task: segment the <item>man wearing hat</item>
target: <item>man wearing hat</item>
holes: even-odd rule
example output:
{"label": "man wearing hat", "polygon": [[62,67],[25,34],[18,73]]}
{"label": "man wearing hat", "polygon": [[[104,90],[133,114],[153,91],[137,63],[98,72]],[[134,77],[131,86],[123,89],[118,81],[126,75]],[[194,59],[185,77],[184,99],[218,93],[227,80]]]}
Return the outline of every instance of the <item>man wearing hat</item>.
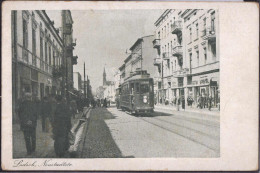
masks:
{"label": "man wearing hat", "polygon": [[35,104],[32,100],[32,96],[31,93],[25,93],[25,97],[21,104],[19,108],[20,121],[21,125],[21,130],[23,131],[27,152],[28,155],[33,154],[31,153],[35,152],[36,146],[36,135],[37,117],[37,112]]}

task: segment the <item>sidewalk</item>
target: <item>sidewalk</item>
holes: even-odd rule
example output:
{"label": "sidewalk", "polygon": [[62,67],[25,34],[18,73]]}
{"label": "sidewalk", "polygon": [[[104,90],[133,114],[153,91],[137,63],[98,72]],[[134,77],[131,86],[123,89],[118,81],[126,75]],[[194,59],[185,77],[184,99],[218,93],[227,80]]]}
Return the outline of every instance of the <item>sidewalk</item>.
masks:
{"label": "sidewalk", "polygon": [[[13,124],[13,158],[55,158],[56,156],[54,149],[54,141],[52,138],[52,133],[51,129],[48,133],[42,131],[42,128],[41,119],[38,119],[37,123],[36,132],[36,152],[29,156],[27,155],[24,137],[23,133],[20,129],[20,124],[18,123]],[[76,126],[80,120],[78,119],[82,119],[82,113],[79,113],[75,115],[75,119],[73,118],[71,119],[72,127]]]}
{"label": "sidewalk", "polygon": [[[210,112],[208,109],[208,108],[201,109],[197,108],[193,108],[186,106],[184,111],[184,109],[181,109],[181,104],[180,106],[180,111],[183,111],[193,113],[197,113],[211,115],[219,116],[220,115],[220,111],[216,108],[212,108]],[[166,105],[158,104],[154,106],[157,109],[173,110],[177,111],[176,110],[176,106],[170,105]]]}

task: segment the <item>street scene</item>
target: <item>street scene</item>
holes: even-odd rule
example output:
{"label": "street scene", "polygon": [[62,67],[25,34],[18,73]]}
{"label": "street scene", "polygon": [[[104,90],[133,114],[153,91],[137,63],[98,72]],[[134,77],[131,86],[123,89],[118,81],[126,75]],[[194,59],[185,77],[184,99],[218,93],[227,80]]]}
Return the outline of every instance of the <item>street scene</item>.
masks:
{"label": "street scene", "polygon": [[12,11],[11,25],[12,33],[12,129],[13,158],[154,158],[158,157],[173,158],[215,158],[220,157],[220,115],[219,46],[218,9],[167,9],[165,10],[87,10],[83,11],[63,10],[50,11],[46,10],[28,10]]}

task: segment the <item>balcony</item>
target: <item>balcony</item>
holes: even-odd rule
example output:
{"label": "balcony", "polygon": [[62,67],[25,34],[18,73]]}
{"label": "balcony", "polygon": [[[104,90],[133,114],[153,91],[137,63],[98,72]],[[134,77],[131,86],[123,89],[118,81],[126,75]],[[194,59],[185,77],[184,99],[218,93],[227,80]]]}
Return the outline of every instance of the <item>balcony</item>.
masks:
{"label": "balcony", "polygon": [[171,26],[171,30],[172,34],[180,34],[182,31],[183,25],[182,27],[182,22],[180,19],[179,21],[175,21]]}
{"label": "balcony", "polygon": [[187,76],[188,73],[189,75],[189,69],[187,68],[186,68],[176,71],[173,72],[173,76],[176,77],[182,77]]}
{"label": "balcony", "polygon": [[215,28],[211,27],[210,27],[208,28],[207,28],[203,30],[202,31],[202,38],[205,40],[212,41],[216,41],[216,35]]}
{"label": "balcony", "polygon": [[177,46],[173,47],[172,51],[172,55],[175,56],[177,56],[178,57],[183,55],[183,51],[182,46]]}
{"label": "balcony", "polygon": [[77,63],[78,56],[73,56],[72,59],[72,65],[76,65]]}
{"label": "balcony", "polygon": [[154,61],[154,63],[152,63],[156,66],[160,66],[161,64],[161,59],[159,58],[155,58]]}
{"label": "balcony", "polygon": [[154,39],[153,42],[153,48],[160,48],[160,39]]}
{"label": "balcony", "polygon": [[218,70],[219,68],[219,61],[217,61],[215,62],[201,66],[193,68],[192,69],[192,74],[197,74],[213,70]]}
{"label": "balcony", "polygon": [[165,59],[169,59],[170,58],[169,53],[170,52],[165,52],[162,54],[164,60]]}

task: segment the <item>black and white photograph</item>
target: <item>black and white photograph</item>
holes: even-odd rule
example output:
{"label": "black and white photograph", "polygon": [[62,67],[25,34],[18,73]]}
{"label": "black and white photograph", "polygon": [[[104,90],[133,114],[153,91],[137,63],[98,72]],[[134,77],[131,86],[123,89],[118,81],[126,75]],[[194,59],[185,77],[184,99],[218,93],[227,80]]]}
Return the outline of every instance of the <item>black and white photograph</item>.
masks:
{"label": "black and white photograph", "polygon": [[257,150],[258,122],[258,77],[257,73],[259,69],[257,33],[259,29],[256,24],[259,17],[254,15],[260,10],[252,3],[205,3],[139,2],[23,2],[6,2],[3,23],[2,56],[3,72],[2,149],[5,169],[12,170],[130,170],[165,170],[253,170],[258,157],[252,152]]}
{"label": "black and white photograph", "polygon": [[92,10],[80,11],[62,10],[58,11],[38,10],[26,10],[12,11],[12,32],[13,128],[13,158],[20,158],[59,158],[63,157],[100,158],[138,158],[161,157],[193,157],[204,158],[220,156],[220,127],[219,114],[220,108],[218,26],[218,9],[167,9],[165,10]]}

